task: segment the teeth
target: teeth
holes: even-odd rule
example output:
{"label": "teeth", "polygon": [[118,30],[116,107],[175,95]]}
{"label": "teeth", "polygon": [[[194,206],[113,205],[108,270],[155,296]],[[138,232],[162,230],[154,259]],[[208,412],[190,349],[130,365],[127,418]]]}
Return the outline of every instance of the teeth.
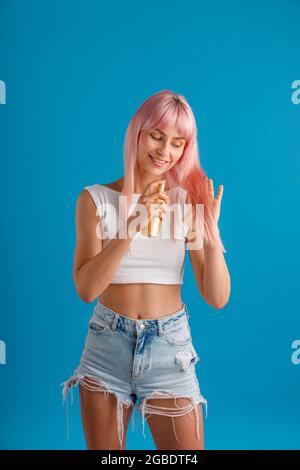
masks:
{"label": "teeth", "polygon": [[156,162],[160,164],[164,164],[166,162],[162,160],[160,160],[155,158],[150,155],[151,158]]}

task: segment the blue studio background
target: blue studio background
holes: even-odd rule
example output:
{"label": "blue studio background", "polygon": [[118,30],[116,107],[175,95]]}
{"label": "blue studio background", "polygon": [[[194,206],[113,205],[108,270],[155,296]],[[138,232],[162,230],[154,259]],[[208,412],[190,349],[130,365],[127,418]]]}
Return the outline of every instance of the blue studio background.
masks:
{"label": "blue studio background", "polygon": [[[299,28],[300,2],[295,0],[205,2],[170,0],[163,2],[72,0],[0,0],[0,75],[2,95],[0,109],[1,158],[1,362],[0,366],[1,414],[0,446],[4,449],[85,449],[80,417],[78,389],[74,389],[74,404],[69,406],[71,441],[66,439],[66,413],[62,405],[60,384],[70,376],[79,360],[94,304],[86,304],[77,296],[72,277],[73,254],[75,243],[75,202],[84,185],[110,182],[124,175],[122,148],[127,125],[139,105],[150,95],[162,89],[169,89],[186,96],[195,113],[202,164],[216,186],[225,185],[219,222],[232,284],[230,302],[221,310],[214,310],[200,297],[187,255],[182,297],[189,309],[194,345],[201,359],[196,368],[202,393],[208,401],[208,418],[204,420],[206,449],[300,449],[300,420],[299,218],[300,32]],[[149,428],[145,425],[146,441],[142,435],[141,421],[135,412],[135,432],[129,423],[127,449],[155,449]]]}

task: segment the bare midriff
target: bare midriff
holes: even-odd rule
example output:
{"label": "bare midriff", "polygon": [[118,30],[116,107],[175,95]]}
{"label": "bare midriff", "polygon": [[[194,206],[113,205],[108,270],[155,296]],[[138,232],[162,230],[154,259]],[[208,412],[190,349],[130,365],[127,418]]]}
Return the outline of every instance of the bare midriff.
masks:
{"label": "bare midriff", "polygon": [[101,303],[115,312],[131,319],[155,319],[175,313],[182,308],[183,304],[181,298],[181,284],[166,284],[144,283],[133,283],[131,284],[110,284],[102,293],[98,298]]}
{"label": "bare midriff", "polygon": [[[182,308],[183,304],[181,298],[181,284],[168,284],[146,283],[130,283],[126,284],[110,284],[98,298],[103,305],[124,316],[133,319],[155,319],[175,313]],[[105,185],[110,188],[119,192],[122,190],[122,183],[123,177],[115,182]]]}

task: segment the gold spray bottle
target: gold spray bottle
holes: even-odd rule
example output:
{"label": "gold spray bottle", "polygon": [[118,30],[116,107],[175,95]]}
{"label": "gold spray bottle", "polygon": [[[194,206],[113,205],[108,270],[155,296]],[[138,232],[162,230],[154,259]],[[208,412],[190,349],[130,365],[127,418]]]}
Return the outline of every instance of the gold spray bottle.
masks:
{"label": "gold spray bottle", "polygon": [[[155,236],[155,239],[158,235],[162,219],[159,215],[156,215],[151,218],[150,219],[148,223],[142,230],[143,235],[154,238]],[[163,192],[164,191],[166,182],[165,181],[161,183],[160,182],[158,192]]]}

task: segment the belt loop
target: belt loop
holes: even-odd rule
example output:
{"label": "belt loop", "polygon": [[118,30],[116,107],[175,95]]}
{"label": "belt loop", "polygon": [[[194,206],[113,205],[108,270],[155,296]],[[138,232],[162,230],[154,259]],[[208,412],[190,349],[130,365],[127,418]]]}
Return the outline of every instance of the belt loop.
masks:
{"label": "belt loop", "polygon": [[112,315],[112,322],[111,327],[112,331],[115,331],[117,328],[118,318],[120,318],[116,315]]}
{"label": "belt loop", "polygon": [[157,321],[158,331],[158,335],[161,336],[163,335],[163,331],[162,322],[159,318]]}

